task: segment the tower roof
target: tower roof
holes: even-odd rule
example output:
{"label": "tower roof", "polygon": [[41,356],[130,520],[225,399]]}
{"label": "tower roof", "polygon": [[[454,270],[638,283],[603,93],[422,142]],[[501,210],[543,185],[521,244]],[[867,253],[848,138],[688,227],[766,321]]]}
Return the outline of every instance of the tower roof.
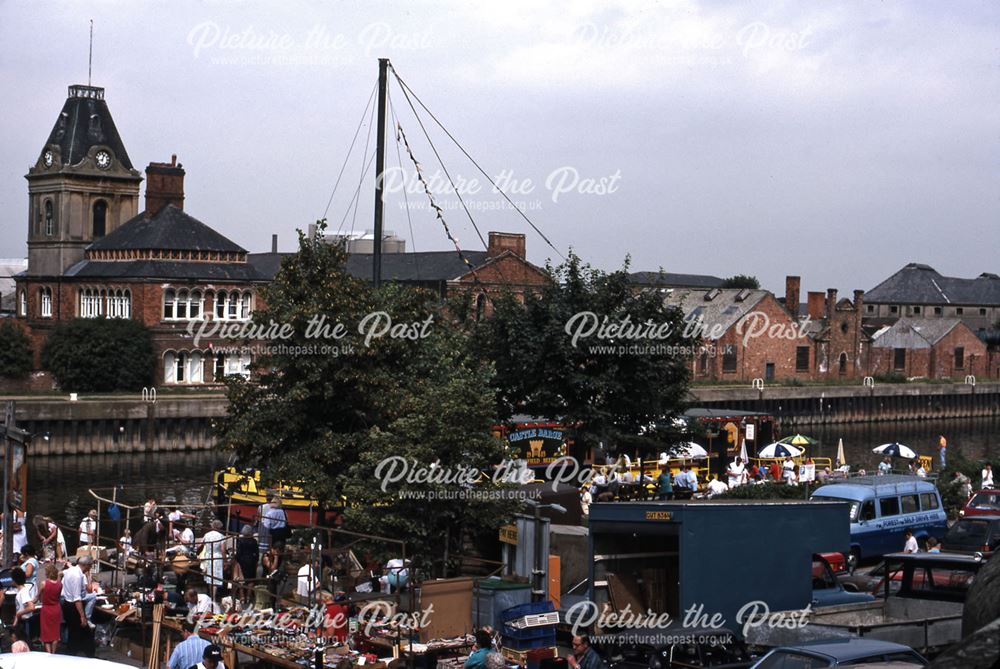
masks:
{"label": "tower roof", "polygon": [[244,249],[205,224],[170,203],[151,216],[144,212],[130,220],[103,238],[96,241],[89,246],[91,251],[110,250],[139,250],[198,251],[235,253],[246,254]]}
{"label": "tower roof", "polygon": [[107,146],[114,154],[117,161],[127,169],[133,169],[131,162],[117,130],[107,104],[104,99],[104,89],[99,87],[76,85],[69,87],[67,99],[45,145],[59,145],[63,165],[76,165],[86,157],[91,148],[98,145]]}

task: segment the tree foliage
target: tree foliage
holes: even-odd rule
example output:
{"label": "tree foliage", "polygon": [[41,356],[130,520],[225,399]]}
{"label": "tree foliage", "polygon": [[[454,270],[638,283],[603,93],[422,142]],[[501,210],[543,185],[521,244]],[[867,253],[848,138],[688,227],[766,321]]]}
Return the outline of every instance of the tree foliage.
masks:
{"label": "tree foliage", "polygon": [[724,279],[721,287],[731,289],[737,288],[742,289],[746,288],[751,289],[760,289],[760,284],[757,278],[751,275],[738,274]]}
{"label": "tree foliage", "polygon": [[[688,381],[687,356],[697,342],[685,338],[681,312],[666,306],[659,291],[635,291],[628,277],[628,263],[612,274],[590,267],[572,253],[562,265],[545,268],[552,280],[536,295],[528,294],[522,302],[509,293],[494,299],[493,317],[479,321],[466,320],[475,331],[478,347],[496,367],[497,414],[504,418],[520,413],[562,421],[576,427],[576,438],[589,446],[602,441],[611,448],[660,448],[663,444],[649,425],[669,423],[668,419],[680,411]],[[618,332],[609,332],[608,327],[620,327]]]}
{"label": "tree foliage", "polygon": [[[254,313],[254,324],[290,324],[293,333],[289,339],[267,343],[254,361],[254,380],[229,379],[229,414],[216,425],[221,445],[236,452],[244,464],[261,468],[266,478],[301,481],[307,492],[332,505],[347,499],[346,522],[351,530],[405,540],[408,552],[433,561],[461,548],[465,535],[480,527],[497,527],[506,521],[514,506],[498,497],[482,500],[442,498],[471,492],[453,481],[432,483],[401,480],[382,485],[375,472],[386,458],[401,458],[425,472],[433,464],[438,471],[482,470],[500,462],[504,453],[501,442],[492,436],[494,398],[489,386],[492,369],[470,354],[468,338],[443,317],[433,293],[389,284],[378,290],[346,273],[343,249],[300,233],[298,254],[285,259],[273,283],[263,289],[265,308]],[[366,341],[358,328],[371,326],[374,313],[383,326],[387,315],[407,336],[391,337],[389,333]],[[332,336],[336,324],[343,326],[343,338],[307,336],[320,318]],[[402,494],[439,495],[438,499],[402,498]],[[337,346],[336,352],[319,350],[320,346]]]}
{"label": "tree foliage", "polygon": [[14,323],[9,321],[0,324],[0,377],[13,378],[23,378],[30,372],[32,363],[32,355],[30,341],[26,334]]}
{"label": "tree foliage", "polygon": [[54,375],[61,388],[68,391],[85,392],[135,391],[154,384],[155,358],[150,332],[142,323],[128,319],[75,319],[57,325],[47,339],[42,351],[42,366]]}

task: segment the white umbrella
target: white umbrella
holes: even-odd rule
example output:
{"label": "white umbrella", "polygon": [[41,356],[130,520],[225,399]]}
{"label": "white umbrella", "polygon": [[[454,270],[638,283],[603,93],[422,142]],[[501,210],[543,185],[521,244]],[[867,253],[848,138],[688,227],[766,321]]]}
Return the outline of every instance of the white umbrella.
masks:
{"label": "white umbrella", "polygon": [[740,454],[739,455],[741,462],[746,463],[748,462],[748,454],[746,446],[746,442],[744,438],[741,444]]}
{"label": "white umbrella", "polygon": [[911,460],[917,458],[917,454],[909,447],[897,442],[892,442],[873,448],[871,452],[893,457],[898,457]]}
{"label": "white umbrella", "polygon": [[844,447],[842,438],[838,440],[838,446],[836,459],[836,463],[837,467],[843,466],[846,462],[846,458],[844,452]]}
{"label": "white umbrella", "polygon": [[765,446],[758,454],[759,458],[769,459],[785,457],[796,457],[802,454],[803,450],[789,444],[776,442]]}
{"label": "white umbrella", "polygon": [[687,442],[670,448],[670,454],[675,457],[695,459],[708,458],[708,453],[704,448],[695,442]]}

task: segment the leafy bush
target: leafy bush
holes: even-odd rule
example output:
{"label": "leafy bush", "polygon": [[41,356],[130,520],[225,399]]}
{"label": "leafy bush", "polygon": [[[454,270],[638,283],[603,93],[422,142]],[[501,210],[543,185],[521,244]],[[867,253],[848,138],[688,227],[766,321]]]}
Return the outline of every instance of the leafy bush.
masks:
{"label": "leafy bush", "polygon": [[902,374],[894,372],[888,372],[890,373],[880,374],[873,377],[876,383],[894,384],[907,383],[907,378]]}
{"label": "leafy bush", "polygon": [[30,341],[24,332],[12,322],[5,322],[0,325],[0,377],[13,378],[23,378],[30,372],[32,363],[32,355]]}
{"label": "leafy bush", "polygon": [[805,500],[806,492],[802,486],[795,486],[782,483],[764,483],[739,486],[715,497],[717,499],[724,498],[728,499],[761,500],[787,499],[792,500]]}
{"label": "leafy bush", "polygon": [[948,447],[947,468],[941,472],[937,481],[937,486],[942,498],[942,504],[950,517],[957,517],[959,510],[964,507],[967,498],[961,491],[961,486],[955,482],[955,473],[961,473],[970,479],[973,491],[978,490],[981,480],[982,462],[966,459],[956,447]]}
{"label": "leafy bush", "polygon": [[151,336],[147,328],[137,321],[121,319],[77,319],[57,325],[45,343],[42,353],[42,366],[53,374],[63,390],[77,392],[135,391],[154,384],[155,360]]}

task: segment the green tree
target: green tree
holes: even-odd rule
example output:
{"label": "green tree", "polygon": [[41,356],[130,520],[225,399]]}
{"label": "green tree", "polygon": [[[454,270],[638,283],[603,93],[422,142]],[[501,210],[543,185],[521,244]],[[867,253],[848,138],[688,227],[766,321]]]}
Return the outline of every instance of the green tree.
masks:
{"label": "green tree", "polygon": [[155,372],[155,359],[150,332],[141,322],[128,319],[77,319],[57,325],[47,339],[42,351],[42,366],[54,375],[61,388],[78,392],[135,391],[154,384]]}
{"label": "green tree", "polygon": [[[432,293],[389,284],[378,290],[346,273],[343,249],[300,234],[298,253],[284,260],[274,282],[263,290],[264,307],[253,315],[254,324],[288,324],[293,334],[286,340],[265,345],[254,362],[254,380],[229,379],[229,414],[216,425],[222,447],[234,451],[245,465],[260,467],[266,478],[300,481],[307,492],[328,503],[349,500],[345,516],[349,529],[406,540],[410,552],[432,562],[460,550],[469,534],[483,527],[496,528],[508,519],[514,505],[500,497],[480,500],[445,498],[466,491],[456,482],[411,482],[405,479],[383,484],[376,476],[381,462],[400,457],[425,472],[434,463],[437,471],[480,471],[500,462],[503,455],[502,443],[491,435],[494,400],[489,385],[492,369],[469,353],[469,339],[442,316]],[[372,313],[384,327],[386,315],[405,337],[365,337],[372,324]],[[310,337],[322,321],[328,333],[343,332],[340,339]],[[311,348],[324,345],[338,347],[336,354]],[[401,494],[424,495],[424,499],[403,498]]]}
{"label": "green tree", "polygon": [[[625,450],[663,447],[664,435],[648,428],[653,424],[667,424],[681,409],[688,382],[687,360],[695,341],[685,338],[681,312],[666,305],[658,291],[635,291],[628,278],[628,260],[620,270],[609,273],[590,267],[571,252],[564,264],[545,268],[552,280],[536,295],[527,295],[523,303],[508,293],[495,299],[493,317],[480,321],[466,320],[476,332],[477,344],[496,368],[497,413],[503,418],[519,413],[559,420],[576,427],[576,438],[587,446],[599,442]],[[619,333],[608,333],[607,326],[620,327]]]}
{"label": "green tree", "polygon": [[0,325],[0,377],[13,378],[23,378],[31,371],[32,355],[30,341],[26,334],[16,325],[12,322],[5,322]]}
{"label": "green tree", "polygon": [[724,279],[721,287],[733,289],[734,288],[742,289],[746,288],[751,289],[759,289],[760,285],[758,279],[750,275],[738,274]]}

